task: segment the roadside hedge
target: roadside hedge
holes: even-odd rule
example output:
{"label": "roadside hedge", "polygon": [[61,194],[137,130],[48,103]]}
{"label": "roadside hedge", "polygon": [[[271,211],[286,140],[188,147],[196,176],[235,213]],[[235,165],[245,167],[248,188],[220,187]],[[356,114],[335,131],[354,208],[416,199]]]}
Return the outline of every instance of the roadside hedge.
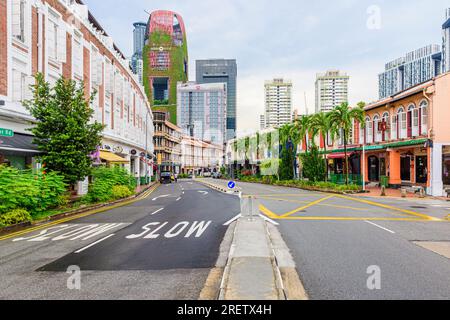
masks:
{"label": "roadside hedge", "polygon": [[362,190],[361,186],[355,185],[340,185],[328,182],[317,182],[302,180],[289,180],[285,181],[281,180],[277,180],[275,176],[264,176],[260,178],[253,176],[249,177],[242,177],[239,181],[245,182],[260,183],[264,184],[280,186],[297,188],[309,190],[323,191],[336,192],[358,192]]}
{"label": "roadside hedge", "polygon": [[30,214],[27,210],[21,209],[16,209],[0,215],[0,226],[6,226],[18,224],[32,221],[32,218]]}
{"label": "roadside hedge", "polygon": [[0,215],[10,212],[17,209],[25,209],[33,216],[49,209],[58,207],[61,203],[63,196],[66,192],[66,185],[63,177],[57,173],[53,172],[47,173],[44,169],[37,172],[27,171],[21,171],[13,167],[0,166]]}
{"label": "roadside hedge", "polygon": [[[114,167],[110,168],[106,167],[98,167],[92,171],[93,180],[89,187],[89,191],[86,200],[91,203],[104,202],[116,199],[124,194],[128,194],[125,198],[134,194],[137,185],[136,180],[126,169],[119,167]],[[123,188],[114,188],[114,187],[122,186]],[[128,193],[125,191],[125,187],[128,191]]]}

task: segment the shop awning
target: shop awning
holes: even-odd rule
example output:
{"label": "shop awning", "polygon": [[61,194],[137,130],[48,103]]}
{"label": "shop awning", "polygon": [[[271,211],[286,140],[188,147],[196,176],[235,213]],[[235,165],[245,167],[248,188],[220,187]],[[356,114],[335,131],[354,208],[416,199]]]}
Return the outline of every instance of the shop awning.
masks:
{"label": "shop awning", "polygon": [[[327,159],[345,159],[345,152],[341,152],[343,153],[335,153],[329,154],[327,155]],[[348,152],[347,155],[348,159],[349,158],[353,155],[353,152]]]}
{"label": "shop awning", "polygon": [[106,151],[100,151],[100,159],[101,159],[107,162],[118,164],[128,164],[129,162],[129,161],[113,153]]}
{"label": "shop awning", "polygon": [[32,155],[42,153],[39,151],[37,146],[33,144],[33,136],[29,135],[15,133],[13,137],[6,137],[0,136],[0,150],[2,153],[13,154],[28,154]]}

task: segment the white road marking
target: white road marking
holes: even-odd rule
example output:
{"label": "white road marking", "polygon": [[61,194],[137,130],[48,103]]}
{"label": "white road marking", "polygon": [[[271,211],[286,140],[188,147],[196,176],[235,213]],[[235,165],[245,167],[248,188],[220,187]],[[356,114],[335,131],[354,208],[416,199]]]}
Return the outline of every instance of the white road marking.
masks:
{"label": "white road marking", "polygon": [[237,216],[229,220],[229,221],[224,224],[224,226],[228,226],[235,221],[242,217],[241,213],[240,215],[239,213]]}
{"label": "white road marking", "polygon": [[206,191],[199,191],[197,192],[204,194],[202,195],[206,195],[209,193]]}
{"label": "white road marking", "polygon": [[375,223],[369,221],[365,221],[365,222],[377,227],[388,232],[392,234],[395,234],[395,232],[386,228],[383,227]]}
{"label": "white road marking", "polygon": [[[125,237],[127,239],[156,239],[162,237],[170,239],[178,236],[186,238],[190,238],[192,236],[196,238],[200,238],[205,232],[210,225],[211,225],[212,221],[194,221],[191,225],[191,223],[187,221],[183,221],[176,224],[172,227],[170,227],[169,222],[159,223],[161,222],[154,222],[146,224],[142,227],[143,231],[139,234],[132,234]],[[169,231],[166,232],[162,231],[165,229]],[[181,233],[186,232],[184,236]]]}
{"label": "white road marking", "polygon": [[111,234],[107,236],[87,246],[79,250],[75,251],[76,254],[80,253],[88,249],[89,248],[90,248],[99,243],[115,235],[116,234]]}
{"label": "white road marking", "polygon": [[261,214],[258,215],[266,221],[276,226],[280,226],[278,225],[280,224],[271,219]]}
{"label": "white road marking", "polygon": [[181,200],[181,197],[180,197],[176,199],[176,203],[177,202]]}
{"label": "white road marking", "polygon": [[152,199],[152,201],[155,201],[161,198],[165,198],[171,196],[169,195],[163,195],[159,196],[155,198]]}
{"label": "white road marking", "polygon": [[155,211],[156,212],[151,213],[151,215],[155,215],[156,214],[165,209],[163,208],[161,208]]}
{"label": "white road marking", "polygon": [[183,190],[182,194],[184,195],[185,193]]}

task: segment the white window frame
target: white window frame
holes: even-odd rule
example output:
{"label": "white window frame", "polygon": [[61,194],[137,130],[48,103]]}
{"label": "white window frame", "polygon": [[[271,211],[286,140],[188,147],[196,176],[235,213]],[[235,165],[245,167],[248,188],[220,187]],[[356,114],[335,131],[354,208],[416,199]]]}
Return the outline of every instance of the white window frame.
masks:
{"label": "white window frame", "polygon": [[405,110],[403,107],[399,109],[397,113],[399,117],[398,116],[399,134],[399,139],[406,139],[407,137],[407,112],[405,112]]}
{"label": "white window frame", "polygon": [[424,101],[423,100],[420,104],[421,122],[421,135],[428,135],[428,118],[429,110],[428,106],[429,106],[428,102]]}
{"label": "white window frame", "polygon": [[367,117],[366,120],[366,143],[369,144],[373,143],[373,123],[371,118],[369,117]]}
{"label": "white window frame", "polygon": [[398,121],[399,119],[398,114],[393,114],[391,118],[391,128],[390,133],[391,131],[390,140],[397,140],[398,138]]}
{"label": "white window frame", "polygon": [[375,115],[374,118],[373,122],[375,134],[374,138],[374,142],[376,142],[377,143],[382,141],[382,132],[378,130],[378,126],[381,120],[379,115]]}

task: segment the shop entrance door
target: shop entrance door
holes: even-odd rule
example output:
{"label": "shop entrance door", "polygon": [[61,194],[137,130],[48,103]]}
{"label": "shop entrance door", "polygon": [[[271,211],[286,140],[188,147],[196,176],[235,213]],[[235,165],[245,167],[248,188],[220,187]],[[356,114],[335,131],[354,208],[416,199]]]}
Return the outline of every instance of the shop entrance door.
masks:
{"label": "shop entrance door", "polygon": [[405,156],[401,157],[401,180],[405,182],[410,182],[411,180],[411,160],[410,156]]}
{"label": "shop entrance door", "polygon": [[369,180],[372,182],[377,182],[380,180],[379,177],[380,168],[379,167],[379,160],[376,156],[372,156],[370,157],[369,158]]}
{"label": "shop entrance door", "polygon": [[428,177],[428,172],[427,168],[428,162],[428,157],[426,156],[420,156],[416,157],[416,183],[423,183],[421,184],[427,183]]}

